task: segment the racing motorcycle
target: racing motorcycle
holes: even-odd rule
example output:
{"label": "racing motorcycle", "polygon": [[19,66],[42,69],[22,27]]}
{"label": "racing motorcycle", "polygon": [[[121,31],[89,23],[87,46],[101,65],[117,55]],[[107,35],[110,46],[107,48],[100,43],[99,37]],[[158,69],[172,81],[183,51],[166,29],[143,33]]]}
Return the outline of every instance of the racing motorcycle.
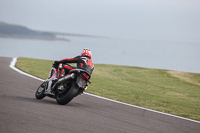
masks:
{"label": "racing motorcycle", "polygon": [[[87,88],[88,85],[86,84],[91,83],[90,78],[91,77],[89,73],[86,71],[82,69],[74,69],[72,70],[67,74],[66,75],[63,66],[63,64],[61,64],[60,63],[58,71],[53,65],[52,68],[49,74],[49,76],[38,88],[35,94],[35,97],[38,99],[42,99],[47,96],[52,98],[56,99],[57,103],[61,105],[63,105],[67,104],[75,97],[82,94]],[[52,94],[45,94],[45,90],[48,86],[48,82],[49,82],[51,77],[57,70],[58,72],[58,76],[59,74],[60,78],[54,81],[53,79],[52,83],[53,82],[51,86],[52,92]]]}

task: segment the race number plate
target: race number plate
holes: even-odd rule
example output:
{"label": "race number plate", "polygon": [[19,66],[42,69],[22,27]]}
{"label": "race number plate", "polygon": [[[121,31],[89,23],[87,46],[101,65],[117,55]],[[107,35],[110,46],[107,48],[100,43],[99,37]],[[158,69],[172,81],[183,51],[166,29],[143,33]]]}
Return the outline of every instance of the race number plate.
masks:
{"label": "race number plate", "polygon": [[83,78],[82,80],[82,77],[77,77],[77,78],[76,82],[79,87],[81,88],[85,88],[86,84],[86,82]]}

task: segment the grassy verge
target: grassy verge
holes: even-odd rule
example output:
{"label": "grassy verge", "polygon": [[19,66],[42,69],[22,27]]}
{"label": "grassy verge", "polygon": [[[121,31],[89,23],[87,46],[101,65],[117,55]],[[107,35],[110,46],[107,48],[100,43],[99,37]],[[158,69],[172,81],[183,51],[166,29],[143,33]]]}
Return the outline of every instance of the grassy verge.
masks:
{"label": "grassy verge", "polygon": [[[91,80],[92,82],[87,91],[87,92],[109,98],[116,100],[143,107],[159,111],[176,115],[200,121],[200,74],[189,73],[164,70],[143,68],[135,67],[122,66],[112,65],[96,64]],[[46,79],[51,68],[53,61],[25,58],[20,57],[17,62],[16,67],[24,71],[33,75],[41,78]]]}

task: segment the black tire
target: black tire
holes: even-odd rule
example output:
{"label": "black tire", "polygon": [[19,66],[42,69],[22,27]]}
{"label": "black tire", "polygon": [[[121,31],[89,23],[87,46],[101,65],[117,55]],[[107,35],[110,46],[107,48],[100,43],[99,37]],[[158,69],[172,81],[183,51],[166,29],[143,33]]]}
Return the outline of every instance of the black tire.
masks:
{"label": "black tire", "polygon": [[57,103],[61,105],[64,105],[70,102],[78,93],[79,88],[77,84],[74,82],[73,82],[71,87],[67,93],[65,95],[57,94],[56,99]]}
{"label": "black tire", "polygon": [[36,99],[42,99],[46,96],[45,93],[45,87],[47,83],[45,82],[43,82],[38,88],[35,94]]}

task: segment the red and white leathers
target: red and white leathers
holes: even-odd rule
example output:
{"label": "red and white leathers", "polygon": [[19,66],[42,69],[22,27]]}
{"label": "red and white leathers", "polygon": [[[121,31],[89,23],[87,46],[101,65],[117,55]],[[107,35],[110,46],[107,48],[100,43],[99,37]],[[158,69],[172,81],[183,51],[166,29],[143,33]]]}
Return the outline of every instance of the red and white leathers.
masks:
{"label": "red and white leathers", "polygon": [[92,74],[92,72],[94,68],[94,66],[92,60],[87,56],[77,56],[73,58],[66,58],[58,61],[58,63],[67,64],[65,65],[64,66],[66,73],[67,73],[71,70],[75,69],[76,67],[74,67],[66,63],[77,63],[77,67],[77,68],[85,70],[90,74]]}

